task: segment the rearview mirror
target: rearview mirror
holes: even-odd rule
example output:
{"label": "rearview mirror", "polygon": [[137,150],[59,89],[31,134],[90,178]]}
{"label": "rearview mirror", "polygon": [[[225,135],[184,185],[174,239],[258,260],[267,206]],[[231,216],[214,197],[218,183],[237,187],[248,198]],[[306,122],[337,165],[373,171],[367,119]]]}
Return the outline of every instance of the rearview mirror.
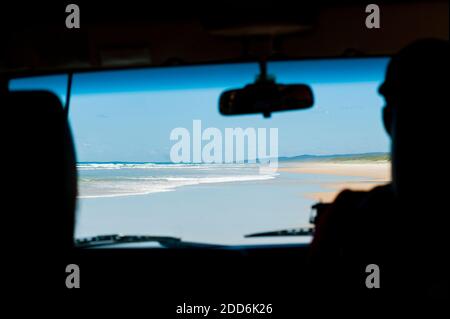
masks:
{"label": "rearview mirror", "polygon": [[223,92],[220,98],[220,113],[223,115],[236,115],[262,113],[266,117],[270,117],[271,112],[288,111],[286,110],[306,109],[313,106],[313,93],[309,86],[302,84],[284,85],[273,82],[250,84],[241,89],[236,89]]}
{"label": "rearview mirror", "polygon": [[249,84],[240,89],[234,89],[223,92],[220,97],[219,106],[219,110],[222,115],[237,115],[261,113],[266,117],[270,117],[271,113],[275,112],[300,109],[306,109],[312,107],[314,103],[313,94],[311,89],[308,85],[302,84],[295,84],[285,85],[276,83],[273,77],[267,76],[266,67],[266,62],[260,62],[261,73],[255,83]]}

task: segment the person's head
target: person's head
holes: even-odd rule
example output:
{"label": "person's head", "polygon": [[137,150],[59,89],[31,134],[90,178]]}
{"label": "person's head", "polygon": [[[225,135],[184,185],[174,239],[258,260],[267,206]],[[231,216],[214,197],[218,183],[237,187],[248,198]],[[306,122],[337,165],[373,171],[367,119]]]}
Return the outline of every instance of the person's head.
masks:
{"label": "person's head", "polygon": [[383,110],[383,117],[384,125],[392,141],[392,174],[393,188],[396,194],[406,197],[424,187],[423,183],[431,183],[433,169],[438,163],[434,162],[443,151],[447,143],[443,142],[445,122],[449,122],[445,117],[444,111],[448,106],[448,41],[433,39],[416,41],[403,49],[399,53],[392,57],[387,70],[386,78],[379,91],[385,97],[386,105]]}

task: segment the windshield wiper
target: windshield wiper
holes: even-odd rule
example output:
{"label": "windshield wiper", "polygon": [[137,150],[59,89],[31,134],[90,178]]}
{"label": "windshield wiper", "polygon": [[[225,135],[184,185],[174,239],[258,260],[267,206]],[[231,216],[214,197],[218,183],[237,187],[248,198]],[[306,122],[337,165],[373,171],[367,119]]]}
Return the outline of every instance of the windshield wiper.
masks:
{"label": "windshield wiper", "polygon": [[91,237],[75,239],[75,243],[76,247],[83,248],[87,248],[105,246],[110,246],[114,245],[131,243],[148,242],[155,242],[166,248],[216,248],[223,247],[219,245],[190,242],[186,242],[181,240],[180,238],[167,236],[159,236],[137,235],[129,235],[112,234],[108,235],[100,235]]}
{"label": "windshield wiper", "polygon": [[245,235],[244,237],[246,238],[257,237],[272,237],[293,236],[310,236],[313,234],[314,226],[312,225],[310,226],[306,226],[298,228],[296,228],[281,230],[254,233]]}

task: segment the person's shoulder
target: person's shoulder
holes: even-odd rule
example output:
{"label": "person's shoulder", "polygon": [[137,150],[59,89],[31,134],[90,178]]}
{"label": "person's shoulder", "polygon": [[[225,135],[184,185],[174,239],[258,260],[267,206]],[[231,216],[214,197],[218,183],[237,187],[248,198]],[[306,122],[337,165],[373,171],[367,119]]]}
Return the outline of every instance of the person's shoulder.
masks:
{"label": "person's shoulder", "polygon": [[316,236],[317,238],[317,233],[328,232],[330,229],[335,228],[339,229],[344,222],[351,213],[353,211],[357,208],[367,195],[367,191],[356,191],[345,189],[339,193],[336,197],[333,202],[325,205],[318,215],[316,221]]}
{"label": "person's shoulder", "polygon": [[339,223],[346,223],[355,219],[356,216],[361,216],[361,211],[374,208],[376,209],[380,206],[384,206],[386,203],[390,203],[392,195],[390,184],[386,185],[378,186],[368,191],[357,191],[346,189],[340,192],[334,200],[323,213],[322,220],[326,220],[339,221]]}
{"label": "person's shoulder", "polygon": [[317,228],[329,228],[324,226],[332,224],[338,228],[347,223],[354,221],[356,216],[362,216],[361,211],[365,211],[369,208],[377,207],[389,202],[392,196],[390,183],[386,185],[378,186],[368,191],[357,191],[346,189],[340,192],[332,203],[328,204],[322,211],[320,215],[318,216],[316,224]]}
{"label": "person's shoulder", "polygon": [[366,194],[362,199],[360,203],[360,208],[373,207],[377,207],[385,205],[392,205],[393,201],[393,194],[391,184],[379,186],[374,188],[368,192]]}
{"label": "person's shoulder", "polygon": [[332,205],[337,207],[342,206],[352,207],[356,208],[368,202],[377,201],[381,199],[389,198],[392,194],[391,189],[391,184],[386,185],[378,186],[368,191],[355,191],[346,189],[340,192],[334,201]]}

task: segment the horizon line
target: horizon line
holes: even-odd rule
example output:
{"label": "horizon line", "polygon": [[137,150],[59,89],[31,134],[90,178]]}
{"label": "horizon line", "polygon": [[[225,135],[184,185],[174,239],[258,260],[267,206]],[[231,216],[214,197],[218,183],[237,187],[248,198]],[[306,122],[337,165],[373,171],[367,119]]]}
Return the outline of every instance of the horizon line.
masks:
{"label": "horizon line", "polygon": [[[277,159],[291,159],[301,157],[334,157],[357,156],[380,155],[390,155],[390,152],[383,152],[378,152],[354,153],[344,153],[322,154],[305,154],[289,156],[278,156]],[[81,161],[76,163],[78,164],[97,163],[101,164],[102,163],[118,163],[116,164],[124,163],[147,164],[206,164],[203,162],[187,162],[175,163],[171,161],[117,161],[111,160],[113,161]],[[216,163],[205,163],[208,164],[233,164],[240,163],[244,164],[249,160],[247,159],[243,162]],[[269,160],[274,158],[263,158],[262,160]],[[256,161],[260,160],[259,158],[257,159],[252,159],[251,161],[257,160]]]}

